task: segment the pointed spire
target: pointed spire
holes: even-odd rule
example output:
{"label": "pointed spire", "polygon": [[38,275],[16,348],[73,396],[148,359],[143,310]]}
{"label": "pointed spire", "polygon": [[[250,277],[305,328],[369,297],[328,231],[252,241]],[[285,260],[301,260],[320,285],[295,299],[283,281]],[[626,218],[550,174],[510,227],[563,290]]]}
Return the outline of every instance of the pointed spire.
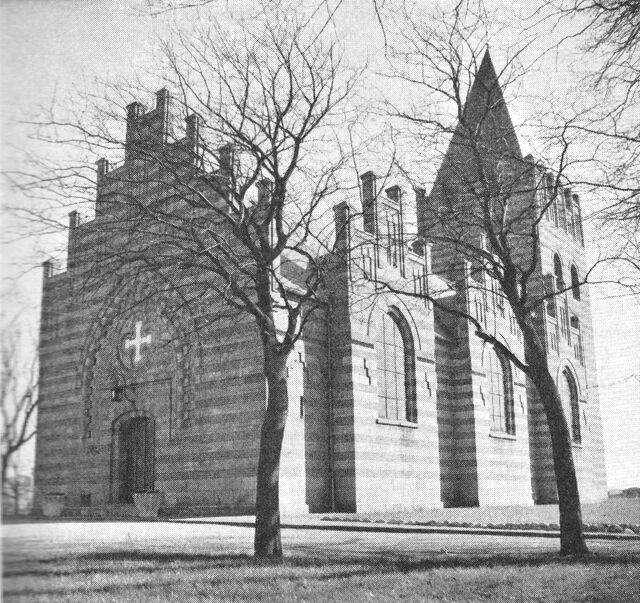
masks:
{"label": "pointed spire", "polygon": [[497,74],[490,55],[489,49],[487,48],[476,74],[467,97],[465,108],[465,112],[474,107],[488,107],[487,102],[493,105],[496,101],[504,103],[502,96],[502,92],[499,85]]}
{"label": "pointed spire", "polygon": [[509,149],[510,154],[517,157],[521,156],[521,151],[500,84],[488,47],[487,47],[466,99],[464,111],[468,131],[474,131],[477,124],[482,122],[482,127],[484,142],[499,155]]}
{"label": "pointed spire", "polygon": [[422,235],[439,217],[431,218],[429,214],[430,210],[463,198],[472,188],[468,185],[477,181],[480,165],[475,161],[472,149],[480,150],[482,164],[497,173],[501,161],[508,159],[511,164],[523,162],[521,148],[501,88],[488,46],[487,47],[468,92],[463,112],[463,119],[459,122],[450,142],[447,152],[438,172],[430,195],[421,202],[418,214],[420,222],[419,228]]}
{"label": "pointed spire", "polygon": [[497,80],[497,75],[490,55],[490,51],[488,45],[484,55],[477,73],[476,79],[486,80],[485,79]]}

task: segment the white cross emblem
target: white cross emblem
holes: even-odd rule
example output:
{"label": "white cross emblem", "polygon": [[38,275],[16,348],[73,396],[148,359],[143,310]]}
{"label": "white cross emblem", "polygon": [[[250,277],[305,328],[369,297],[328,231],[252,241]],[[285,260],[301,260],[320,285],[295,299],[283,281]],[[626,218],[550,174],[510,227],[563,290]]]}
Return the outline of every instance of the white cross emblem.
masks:
{"label": "white cross emblem", "polygon": [[142,334],[142,321],[137,321],[135,325],[135,338],[125,340],[125,351],[132,347],[135,349],[133,361],[135,363],[139,362],[142,358],[141,353],[141,349],[144,344],[150,345],[152,339],[150,333],[143,337]]}

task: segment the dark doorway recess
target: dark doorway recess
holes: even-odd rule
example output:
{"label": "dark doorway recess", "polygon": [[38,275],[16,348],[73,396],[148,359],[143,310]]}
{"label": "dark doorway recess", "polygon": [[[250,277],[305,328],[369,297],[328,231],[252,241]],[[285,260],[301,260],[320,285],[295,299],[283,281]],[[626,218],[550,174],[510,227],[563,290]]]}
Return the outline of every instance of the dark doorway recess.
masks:
{"label": "dark doorway recess", "polygon": [[133,502],[133,492],[154,490],[155,422],[151,417],[139,416],[128,419],[121,424],[118,434],[118,448],[119,452],[118,473],[118,502],[129,503]]}

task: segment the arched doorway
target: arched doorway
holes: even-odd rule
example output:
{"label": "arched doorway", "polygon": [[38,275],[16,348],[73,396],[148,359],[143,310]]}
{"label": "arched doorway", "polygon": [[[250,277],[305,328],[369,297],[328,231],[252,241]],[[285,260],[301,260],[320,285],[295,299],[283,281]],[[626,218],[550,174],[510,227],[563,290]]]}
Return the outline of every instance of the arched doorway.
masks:
{"label": "arched doorway", "polygon": [[114,431],[116,451],[113,468],[116,479],[115,497],[117,502],[128,503],[133,502],[133,492],[154,490],[155,456],[155,422],[150,416],[132,416],[119,423]]}

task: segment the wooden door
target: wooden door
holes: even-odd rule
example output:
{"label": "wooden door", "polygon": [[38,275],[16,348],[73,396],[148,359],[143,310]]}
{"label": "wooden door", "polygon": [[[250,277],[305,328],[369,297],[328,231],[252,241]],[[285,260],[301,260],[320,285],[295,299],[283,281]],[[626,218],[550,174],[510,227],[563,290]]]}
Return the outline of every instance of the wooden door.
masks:
{"label": "wooden door", "polygon": [[135,417],[128,420],[121,425],[119,436],[119,501],[128,503],[133,502],[133,492],[153,490],[154,486],[154,421],[148,417]]}

